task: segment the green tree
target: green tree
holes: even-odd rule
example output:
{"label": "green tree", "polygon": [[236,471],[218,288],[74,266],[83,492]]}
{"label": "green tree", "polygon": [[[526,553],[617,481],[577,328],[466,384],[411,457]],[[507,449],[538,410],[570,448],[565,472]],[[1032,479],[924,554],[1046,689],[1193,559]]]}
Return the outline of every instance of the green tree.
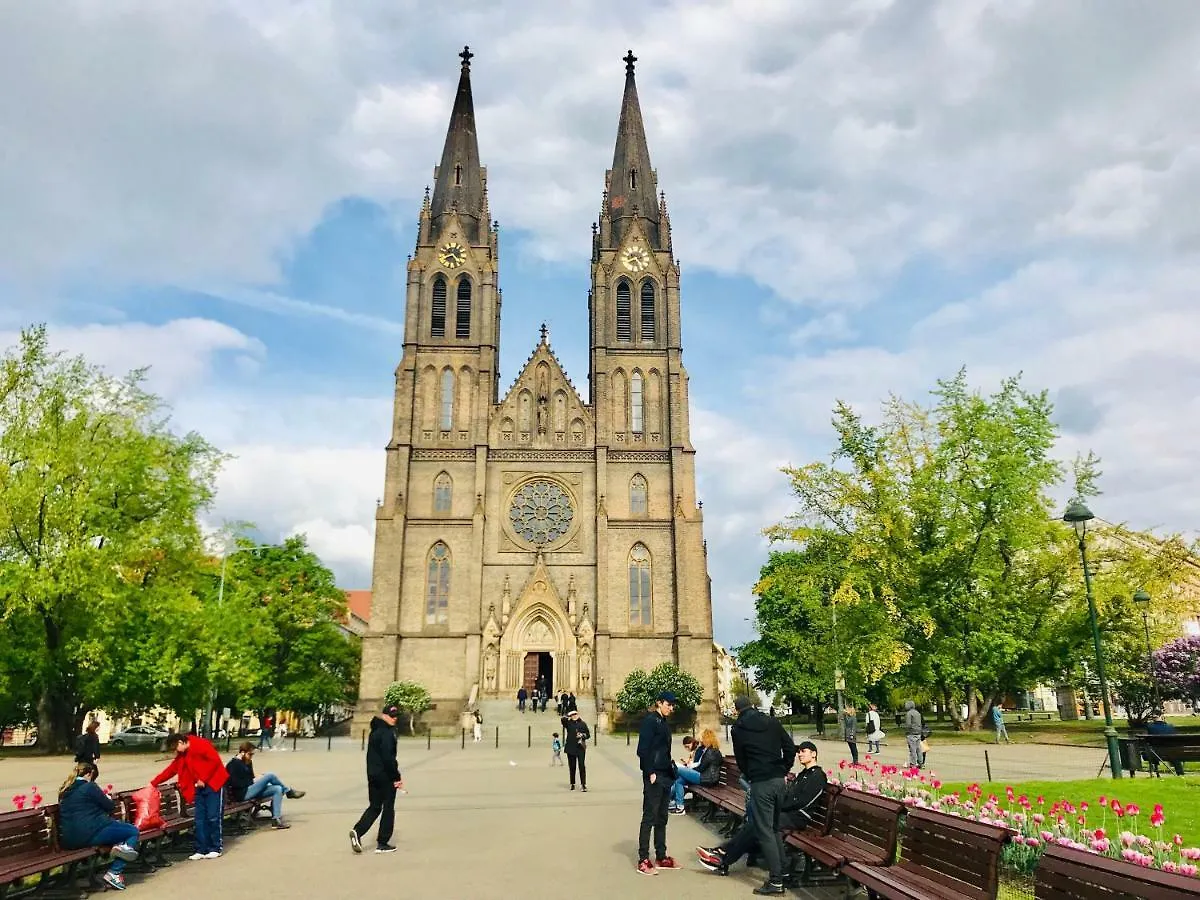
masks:
{"label": "green tree", "polygon": [[196,514],[210,503],[220,455],[196,434],[172,434],[162,402],[143,387],[144,371],[114,379],[84,360],[49,351],[45,328],[25,330],[0,361],[0,619],[6,634],[24,638],[25,672],[39,720],[40,745],[51,752],[68,747],[90,707],[127,708],[150,704],[164,691],[186,692],[189,674],[199,663],[186,624],[195,601],[187,587],[202,550]]}
{"label": "green tree", "polygon": [[633,716],[642,714],[653,705],[659,693],[666,691],[674,693],[677,699],[676,712],[691,712],[701,703],[703,691],[698,679],[671,662],[662,662],[647,674],[643,669],[635,669],[629,673],[615,699],[618,707],[625,715]]}
{"label": "green tree", "polygon": [[422,685],[416,682],[408,681],[398,681],[390,684],[384,694],[384,702],[396,704],[408,717],[409,733],[415,733],[415,718],[432,707],[432,697],[428,690]]}

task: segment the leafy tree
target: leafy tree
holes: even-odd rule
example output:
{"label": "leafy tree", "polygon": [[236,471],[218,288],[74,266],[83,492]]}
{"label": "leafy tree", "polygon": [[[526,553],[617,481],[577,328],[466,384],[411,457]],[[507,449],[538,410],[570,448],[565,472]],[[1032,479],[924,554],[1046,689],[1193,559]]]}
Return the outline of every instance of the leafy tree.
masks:
{"label": "leafy tree", "polygon": [[415,733],[415,718],[422,713],[432,707],[432,697],[428,690],[422,685],[416,682],[408,681],[398,681],[389,685],[384,694],[384,703],[395,703],[403,712],[407,713],[410,733]]}
{"label": "leafy tree", "polygon": [[164,693],[186,694],[198,660],[186,626],[194,598],[185,587],[202,551],[196,514],[210,503],[220,455],[196,434],[172,434],[162,403],[144,389],[142,370],[114,379],[85,361],[49,351],[44,327],[22,332],[18,344],[0,357],[0,616],[6,635],[23,636],[24,673],[37,714],[41,746],[50,751],[68,748],[90,707],[127,708],[148,705]]}
{"label": "leafy tree", "polygon": [[695,677],[671,662],[662,662],[648,674],[643,669],[635,669],[629,673],[616,697],[617,706],[627,715],[640,715],[653,705],[659,693],[666,691],[674,693],[678,701],[676,707],[677,712],[691,712],[702,702],[703,689]]}
{"label": "leafy tree", "polygon": [[1153,654],[1154,676],[1158,683],[1164,699],[1175,699],[1193,701],[1200,699],[1200,636],[1188,636],[1172,641]]}

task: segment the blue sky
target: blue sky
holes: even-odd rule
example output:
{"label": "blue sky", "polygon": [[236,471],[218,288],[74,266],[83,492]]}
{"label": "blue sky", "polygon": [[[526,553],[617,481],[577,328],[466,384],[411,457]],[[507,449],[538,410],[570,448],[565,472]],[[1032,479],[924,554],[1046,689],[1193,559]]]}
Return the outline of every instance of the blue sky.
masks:
{"label": "blue sky", "polygon": [[0,6],[0,81],[20,87],[0,100],[6,151],[0,162],[0,335],[7,345],[21,326],[46,320],[56,343],[119,370],[150,364],[152,386],[172,403],[179,426],[198,429],[230,454],[210,524],[251,519],[269,539],[302,530],[348,588],[369,586],[373,503],[381,488],[392,374],[400,353],[405,259],[448,120],[461,45],[471,43],[480,147],[502,240],[502,375],[506,386],[532,349],[542,320],[576,387],[586,393],[587,251],[616,131],[625,49],[634,47],[650,148],[670,209],[683,276],[684,341],[719,639],[733,645],[749,637],[750,588],[767,551],[760,531],[791,509],[780,465],[822,458],[830,451],[829,410],[841,398],[872,416],[889,390],[916,398],[964,364],[982,388],[1016,372],[1057,399],[1062,458],[1095,449],[1105,473],[1096,513],[1141,528],[1194,531],[1200,514],[1200,308],[1194,298],[1200,274],[1200,9],[1186,0],[1157,2],[1152,15],[1115,1],[748,2],[460,3],[451,17],[413,0],[199,2],[175,8],[134,0],[119,7],[69,0],[49,10],[25,3]]}

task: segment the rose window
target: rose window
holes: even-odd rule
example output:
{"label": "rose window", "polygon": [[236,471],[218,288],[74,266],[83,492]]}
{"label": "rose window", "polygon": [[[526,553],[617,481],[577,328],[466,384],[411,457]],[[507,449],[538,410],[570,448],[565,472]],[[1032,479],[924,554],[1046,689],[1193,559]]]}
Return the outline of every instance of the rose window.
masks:
{"label": "rose window", "polygon": [[569,497],[556,483],[548,480],[537,480],[525,484],[514,496],[510,507],[509,516],[511,527],[518,536],[533,545],[542,546],[555,542],[566,534],[572,523],[573,511]]}

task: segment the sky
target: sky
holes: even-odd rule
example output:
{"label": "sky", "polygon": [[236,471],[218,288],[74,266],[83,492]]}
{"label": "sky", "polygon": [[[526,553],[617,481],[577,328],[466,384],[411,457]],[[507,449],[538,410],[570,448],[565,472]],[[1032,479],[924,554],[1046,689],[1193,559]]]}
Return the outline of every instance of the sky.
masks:
{"label": "sky", "polygon": [[1108,0],[843,0],[608,0],[467,0],[451,5],[411,0],[194,0],[65,0],[0,7],[0,347],[33,322],[47,322],[53,344],[121,372],[149,365],[149,385],[173,406],[175,427],[199,431],[228,454],[208,525],[251,520],[266,540],[302,531],[345,588],[369,588],[374,505],[382,489],[393,371],[401,354],[405,259],[413,247],[420,200],[442,150],[463,44],[470,44],[480,150],[501,235],[502,384],[516,376],[544,320],[571,379],[585,389],[589,241],[615,139],[626,49],[633,48],[651,155],[668,202],[681,269],[684,349],[718,640],[735,645],[751,637],[752,585],[769,549],[761,531],[794,508],[780,466],[829,458],[831,408],[842,399],[872,418],[890,392],[917,400],[963,366],[983,390],[1014,374],[1054,398],[1063,460],[1090,449],[1102,458],[1102,494],[1090,505],[1101,518],[1159,532],[1195,531],[1200,517],[1200,5],[1188,0],[1138,4]]}

